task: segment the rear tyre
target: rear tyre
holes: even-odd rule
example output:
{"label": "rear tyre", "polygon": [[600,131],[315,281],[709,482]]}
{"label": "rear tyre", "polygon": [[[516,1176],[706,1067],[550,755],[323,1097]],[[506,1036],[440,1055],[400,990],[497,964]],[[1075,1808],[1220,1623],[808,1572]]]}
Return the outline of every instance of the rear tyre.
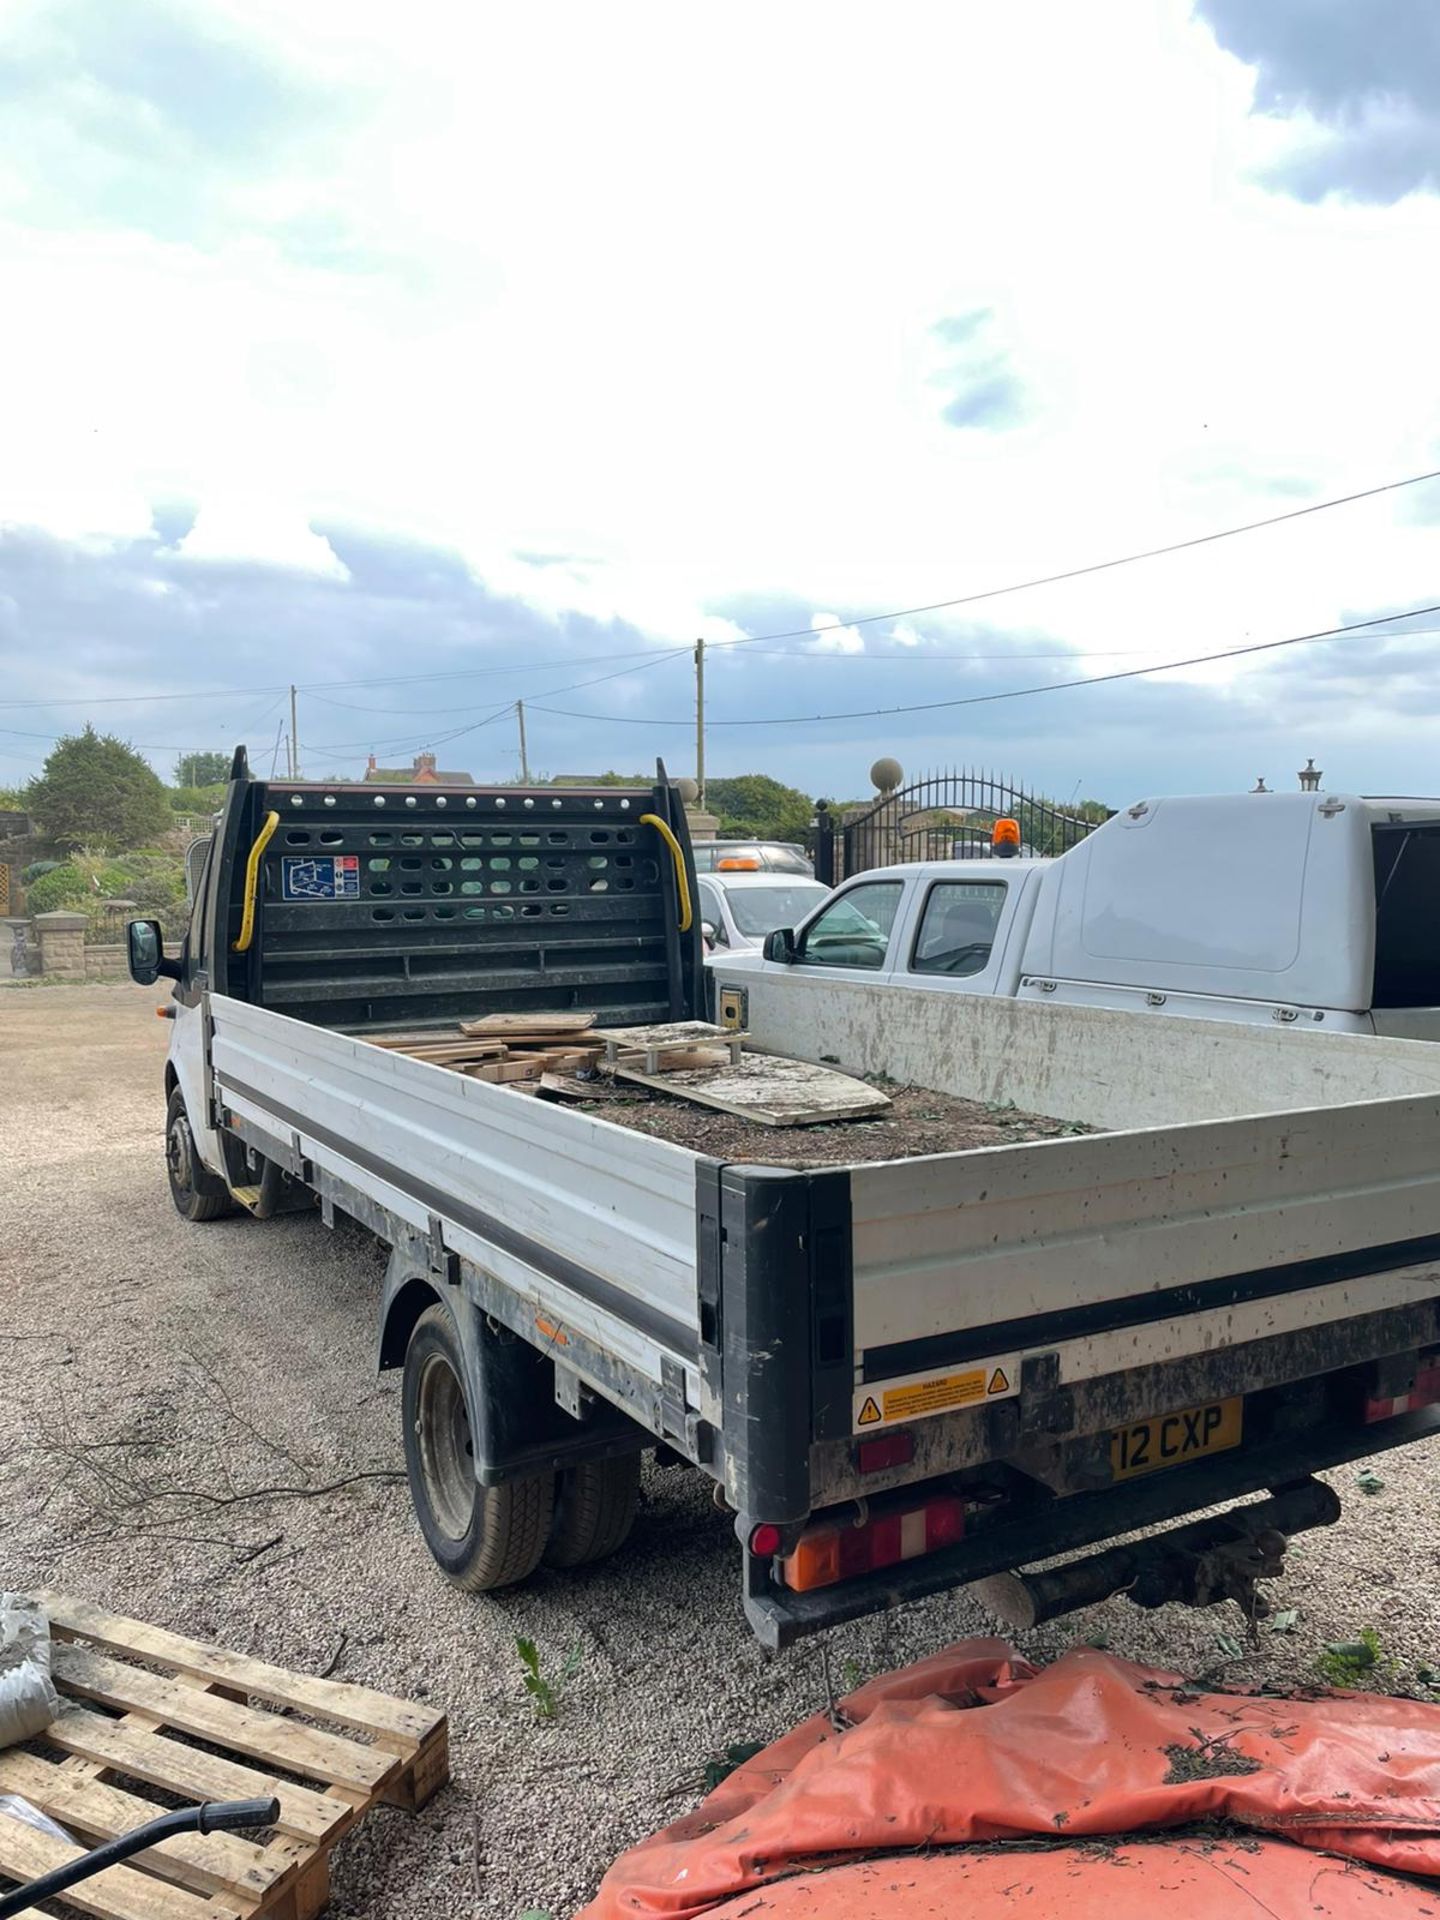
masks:
{"label": "rear tyre", "polygon": [[544,1555],[545,1565],[555,1568],[573,1568],[603,1560],[615,1552],[629,1535],[638,1506],[640,1459],[638,1451],[610,1459],[583,1462],[559,1473],[554,1517]]}
{"label": "rear tyre", "polygon": [[192,1223],[210,1222],[232,1212],[234,1204],[225,1183],[205,1167],[197,1151],[181,1091],[178,1086],[170,1094],[166,1119],[166,1152],[167,1172],[172,1199],[182,1217]]}
{"label": "rear tyre", "polygon": [[402,1394],[406,1464],[412,1500],[426,1544],[441,1569],[454,1584],[471,1593],[492,1590],[525,1580],[539,1564],[549,1533],[554,1502],[554,1474],[546,1473],[487,1488],[476,1482],[463,1354],[449,1312],[438,1303],[419,1317],[406,1352]]}

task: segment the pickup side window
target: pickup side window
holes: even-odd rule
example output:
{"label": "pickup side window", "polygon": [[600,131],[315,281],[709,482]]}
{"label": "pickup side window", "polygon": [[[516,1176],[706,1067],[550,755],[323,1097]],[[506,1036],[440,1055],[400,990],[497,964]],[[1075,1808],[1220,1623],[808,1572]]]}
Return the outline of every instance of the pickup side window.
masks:
{"label": "pickup side window", "polygon": [[1372,1005],[1378,1009],[1440,1006],[1440,943],[1437,939],[1436,901],[1440,896],[1440,823],[1382,825],[1372,830],[1376,901],[1376,941]]}
{"label": "pickup side window", "polygon": [[903,881],[873,881],[856,886],[826,907],[806,929],[801,956],[804,964],[879,970],[884,966],[892,929],[902,895]]}
{"label": "pickup side window", "polygon": [[981,973],[989,963],[996,931],[1004,906],[1007,889],[1005,882],[940,881],[931,886],[924,908],[910,963],[912,972],[964,976]]}

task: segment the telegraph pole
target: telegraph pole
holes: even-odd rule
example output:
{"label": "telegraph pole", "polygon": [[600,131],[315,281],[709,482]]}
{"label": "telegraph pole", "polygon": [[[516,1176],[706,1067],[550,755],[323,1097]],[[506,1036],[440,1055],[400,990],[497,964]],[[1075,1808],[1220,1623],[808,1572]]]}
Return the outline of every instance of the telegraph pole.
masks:
{"label": "telegraph pole", "polygon": [[694,657],[696,682],[696,766],[697,804],[702,811],[706,805],[704,687],[705,639],[701,636],[697,638]]}
{"label": "telegraph pole", "polygon": [[530,773],[528,761],[525,718],[523,700],[517,700],[515,704],[518,724],[520,760],[522,784],[530,785]]}
{"label": "telegraph pole", "polygon": [[290,712],[290,729],[289,744],[290,778],[299,779],[299,769],[296,687],[291,684],[289,690]]}

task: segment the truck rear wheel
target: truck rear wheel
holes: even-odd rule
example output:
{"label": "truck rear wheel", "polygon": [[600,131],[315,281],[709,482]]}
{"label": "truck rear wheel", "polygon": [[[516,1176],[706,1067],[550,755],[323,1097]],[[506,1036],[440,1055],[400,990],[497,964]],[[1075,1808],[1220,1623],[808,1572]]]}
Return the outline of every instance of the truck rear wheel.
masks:
{"label": "truck rear wheel", "polygon": [[167,1106],[166,1127],[166,1165],[172,1199],[182,1217],[193,1224],[212,1221],[231,1212],[234,1204],[225,1183],[205,1167],[197,1151],[181,1091],[178,1086],[172,1090]]}
{"label": "truck rear wheel", "polygon": [[544,1473],[491,1487],[481,1486],[475,1477],[470,1414],[464,1384],[464,1360],[449,1312],[439,1304],[429,1308],[417,1322],[406,1353],[403,1386],[404,1440],[411,1499],[429,1550],[451,1582],[469,1592],[481,1592],[513,1584],[527,1578],[539,1564],[550,1530],[555,1491],[553,1473]]}
{"label": "truck rear wheel", "polygon": [[638,1451],[609,1459],[582,1462],[559,1473],[553,1523],[543,1557],[546,1565],[556,1568],[571,1568],[603,1560],[622,1546],[631,1529],[638,1504],[640,1457]]}

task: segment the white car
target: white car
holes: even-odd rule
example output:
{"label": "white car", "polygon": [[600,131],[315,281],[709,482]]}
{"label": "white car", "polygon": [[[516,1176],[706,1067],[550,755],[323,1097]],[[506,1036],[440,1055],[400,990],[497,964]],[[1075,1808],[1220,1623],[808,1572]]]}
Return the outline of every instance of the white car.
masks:
{"label": "white car", "polygon": [[790,874],[752,868],[698,874],[697,879],[700,915],[707,953],[758,951],[766,934],[777,928],[794,926],[806,918],[828,897],[831,890],[818,881]]}

